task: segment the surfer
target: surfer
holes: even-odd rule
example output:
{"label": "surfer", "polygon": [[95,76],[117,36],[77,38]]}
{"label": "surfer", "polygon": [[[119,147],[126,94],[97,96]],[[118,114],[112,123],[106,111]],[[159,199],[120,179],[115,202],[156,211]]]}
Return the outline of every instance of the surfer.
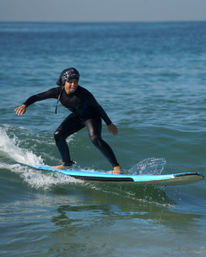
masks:
{"label": "surfer", "polygon": [[110,133],[117,135],[118,131],[117,127],[112,122],[102,107],[98,103],[94,97],[89,91],[78,84],[80,75],[78,71],[74,68],[69,68],[62,71],[57,82],[56,83],[59,87],[52,88],[47,91],[29,97],[23,104],[15,109],[17,115],[23,115],[26,111],[28,106],[38,101],[56,97],[57,101],[55,112],[57,114],[57,106],[58,102],[70,110],[71,114],[61,123],[54,134],[55,141],[63,162],[63,164],[53,167],[59,169],[71,169],[74,163],[71,159],[68,145],[66,141],[66,138],[76,132],[85,127],[87,127],[89,136],[93,144],[99,149],[112,165],[113,169],[112,173],[117,174],[121,174],[121,169],[119,164],[112,149],[101,137],[102,123],[102,118],[107,126]]}

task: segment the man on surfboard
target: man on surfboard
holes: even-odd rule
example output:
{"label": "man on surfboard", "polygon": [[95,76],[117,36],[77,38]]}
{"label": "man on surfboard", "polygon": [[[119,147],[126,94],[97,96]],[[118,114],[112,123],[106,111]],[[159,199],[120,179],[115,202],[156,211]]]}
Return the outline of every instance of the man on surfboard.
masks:
{"label": "man on surfboard", "polygon": [[[119,163],[118,163],[114,153],[109,145],[101,138],[102,118],[108,127],[108,131],[114,135],[118,133],[117,127],[113,124],[104,110],[98,103],[94,97],[89,91],[78,84],[80,75],[78,71],[74,68],[69,68],[62,71],[57,82],[58,87],[52,88],[47,91],[31,96],[20,106],[15,109],[17,115],[23,115],[26,111],[27,107],[35,102],[51,98],[57,98],[57,103],[60,101],[62,105],[69,109],[71,113],[59,126],[54,134],[55,141],[63,161],[64,162],[60,165],[54,167],[58,169],[72,169],[73,162],[70,157],[69,149],[66,140],[67,137],[85,127],[87,127],[89,136],[92,142],[104,155],[112,165],[113,169],[112,173],[117,174],[121,174],[121,169]],[[56,106],[56,112],[57,110],[57,104]]]}

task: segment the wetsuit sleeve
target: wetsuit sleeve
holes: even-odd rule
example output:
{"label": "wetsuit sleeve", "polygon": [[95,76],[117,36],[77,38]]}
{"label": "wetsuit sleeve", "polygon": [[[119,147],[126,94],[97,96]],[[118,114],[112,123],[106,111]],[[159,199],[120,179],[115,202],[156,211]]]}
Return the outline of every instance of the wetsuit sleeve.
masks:
{"label": "wetsuit sleeve", "polygon": [[27,99],[24,103],[27,107],[32,104],[38,101],[40,101],[51,98],[58,98],[58,96],[60,92],[59,93],[59,88],[53,88],[49,90],[38,94],[32,96]]}
{"label": "wetsuit sleeve", "polygon": [[89,104],[92,105],[93,109],[94,107],[95,109],[100,115],[103,120],[104,120],[107,125],[110,125],[112,122],[105,111],[104,110],[100,104],[99,106],[99,104],[93,95],[89,92],[88,91],[88,96]]}
{"label": "wetsuit sleeve", "polygon": [[100,106],[97,102],[97,109],[100,114],[102,118],[108,126],[109,125],[112,123],[112,122],[105,111],[104,110],[101,106],[101,104]]}

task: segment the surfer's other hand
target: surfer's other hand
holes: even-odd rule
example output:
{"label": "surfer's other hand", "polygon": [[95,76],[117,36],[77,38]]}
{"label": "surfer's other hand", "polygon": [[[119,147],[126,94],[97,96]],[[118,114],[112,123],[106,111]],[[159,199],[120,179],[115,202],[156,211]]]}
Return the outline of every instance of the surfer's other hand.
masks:
{"label": "surfer's other hand", "polygon": [[111,134],[116,135],[118,134],[118,130],[116,126],[112,123],[109,125],[108,124],[108,129],[109,133],[113,133]]}

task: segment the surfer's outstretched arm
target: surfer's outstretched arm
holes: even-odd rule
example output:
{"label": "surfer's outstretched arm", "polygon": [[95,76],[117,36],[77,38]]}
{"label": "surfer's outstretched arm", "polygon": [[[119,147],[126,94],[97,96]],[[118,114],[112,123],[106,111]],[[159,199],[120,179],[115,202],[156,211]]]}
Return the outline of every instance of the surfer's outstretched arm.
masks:
{"label": "surfer's outstretched arm", "polygon": [[27,106],[25,104],[21,104],[23,105],[19,106],[16,108],[15,109],[16,114],[19,116],[23,115],[26,111]]}
{"label": "surfer's outstretched arm", "polygon": [[58,98],[60,91],[61,93],[61,89],[60,87],[58,88],[53,88],[41,93],[34,95],[30,97],[20,106],[15,109],[16,114],[19,115],[23,115],[26,111],[27,107],[36,102],[39,101],[45,100],[51,98]]}

